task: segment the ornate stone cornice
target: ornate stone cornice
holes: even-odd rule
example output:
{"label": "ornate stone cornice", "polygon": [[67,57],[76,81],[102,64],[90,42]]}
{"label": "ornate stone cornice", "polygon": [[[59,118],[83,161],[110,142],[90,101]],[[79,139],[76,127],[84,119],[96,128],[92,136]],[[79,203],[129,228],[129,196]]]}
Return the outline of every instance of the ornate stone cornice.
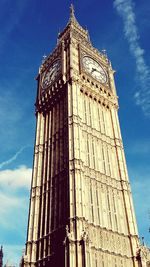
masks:
{"label": "ornate stone cornice", "polygon": [[43,91],[43,93],[39,100],[35,103],[36,110],[36,114],[38,112],[42,112],[43,114],[49,110],[50,110],[53,105],[54,105],[56,101],[61,98],[61,97],[64,92],[64,83],[62,79],[58,79],[56,82],[45,91]]}
{"label": "ornate stone cornice", "polygon": [[80,91],[87,95],[89,97],[90,97],[104,106],[108,108],[112,108],[110,107],[112,106],[118,109],[118,101],[117,97],[113,95],[113,94],[109,88],[105,88],[105,86],[103,86],[97,83],[94,84],[93,81],[88,78],[87,79],[83,79],[82,82],[80,80],[79,83],[81,87]]}
{"label": "ornate stone cornice", "polygon": [[149,248],[144,245],[140,245],[137,247],[136,256],[137,261],[142,263],[142,265],[142,267],[144,263],[145,264],[144,267],[145,266],[149,267],[150,265],[150,248]]}
{"label": "ornate stone cornice", "polygon": [[40,67],[39,72],[39,74],[43,73],[47,68],[50,64],[52,64],[53,61],[59,57],[60,57],[61,51],[61,43],[59,43],[53,51],[46,57],[45,58],[45,59]]}

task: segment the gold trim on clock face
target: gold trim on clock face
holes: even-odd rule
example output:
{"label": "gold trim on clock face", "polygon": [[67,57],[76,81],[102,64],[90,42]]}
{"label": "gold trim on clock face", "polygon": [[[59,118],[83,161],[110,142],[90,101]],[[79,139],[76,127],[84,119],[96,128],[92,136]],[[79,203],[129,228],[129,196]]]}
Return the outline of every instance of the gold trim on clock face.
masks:
{"label": "gold trim on clock face", "polygon": [[57,60],[53,62],[53,63],[48,69],[45,73],[42,79],[42,88],[45,89],[50,86],[58,75],[60,71],[61,65],[61,64],[60,60]]}
{"label": "gold trim on clock face", "polygon": [[107,74],[103,67],[96,61],[91,57],[87,56],[84,56],[82,59],[82,63],[84,70],[88,73],[95,79],[99,81],[104,84],[105,83],[106,83],[108,79],[107,78]]}

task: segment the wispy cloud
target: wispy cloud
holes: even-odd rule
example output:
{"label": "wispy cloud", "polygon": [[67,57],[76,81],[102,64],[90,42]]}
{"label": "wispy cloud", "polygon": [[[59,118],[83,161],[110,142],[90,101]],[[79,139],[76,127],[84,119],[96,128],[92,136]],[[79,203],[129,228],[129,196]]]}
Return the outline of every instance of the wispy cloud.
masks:
{"label": "wispy cloud", "polygon": [[136,64],[136,69],[137,79],[139,83],[139,87],[134,95],[134,99],[135,99],[137,105],[141,106],[142,110],[143,110],[145,115],[150,115],[150,69],[147,65],[144,58],[144,49],[141,48],[139,39],[140,37],[138,31],[138,29],[136,23],[136,18],[134,10],[134,2],[131,0],[114,0],[114,6],[116,9],[118,13],[122,18],[124,23],[124,32],[125,36],[128,41],[130,49],[131,54],[134,56]]}
{"label": "wispy cloud", "polygon": [[23,152],[23,150],[27,148],[29,146],[25,146],[23,147],[18,151],[17,152],[14,156],[7,160],[0,163],[0,169],[4,168],[3,167],[8,165],[15,161],[19,155]]}

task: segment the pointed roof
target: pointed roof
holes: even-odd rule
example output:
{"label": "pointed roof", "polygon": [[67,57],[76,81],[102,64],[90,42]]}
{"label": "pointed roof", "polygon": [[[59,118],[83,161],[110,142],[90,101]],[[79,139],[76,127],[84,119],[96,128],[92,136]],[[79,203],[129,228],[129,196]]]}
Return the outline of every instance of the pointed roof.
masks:
{"label": "pointed roof", "polygon": [[87,32],[87,30],[82,27],[77,20],[75,16],[75,10],[73,4],[71,4],[70,9],[70,17],[67,25],[73,25],[80,28],[81,29],[85,32]]}
{"label": "pointed roof", "polygon": [[75,17],[74,12],[74,8],[73,4],[71,4],[70,9],[70,19],[73,18],[74,20]]}
{"label": "pointed roof", "polygon": [[89,37],[87,29],[85,29],[80,25],[75,16],[75,12],[73,4],[71,4],[70,9],[70,15],[69,20],[64,30],[60,33],[59,34],[58,38],[61,39],[61,38],[68,29],[74,28],[80,32],[82,34],[83,34],[86,39],[89,39]]}
{"label": "pointed roof", "polygon": [[70,14],[69,23],[78,23],[76,18],[75,15],[75,10],[73,4],[71,4],[70,9]]}

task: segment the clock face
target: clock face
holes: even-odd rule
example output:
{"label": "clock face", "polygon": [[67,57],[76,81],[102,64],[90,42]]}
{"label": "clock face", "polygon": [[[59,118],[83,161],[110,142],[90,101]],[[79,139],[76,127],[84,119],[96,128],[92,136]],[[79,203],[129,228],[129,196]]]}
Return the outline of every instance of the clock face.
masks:
{"label": "clock face", "polygon": [[52,83],[55,79],[59,73],[60,69],[60,60],[56,60],[58,61],[55,61],[45,73],[42,79],[42,88],[45,89],[52,84]]}
{"label": "clock face", "polygon": [[90,57],[88,56],[84,56],[82,60],[83,66],[86,71],[86,72],[90,73],[91,76],[102,83],[106,83],[107,81],[107,74],[103,67],[96,61]]}

